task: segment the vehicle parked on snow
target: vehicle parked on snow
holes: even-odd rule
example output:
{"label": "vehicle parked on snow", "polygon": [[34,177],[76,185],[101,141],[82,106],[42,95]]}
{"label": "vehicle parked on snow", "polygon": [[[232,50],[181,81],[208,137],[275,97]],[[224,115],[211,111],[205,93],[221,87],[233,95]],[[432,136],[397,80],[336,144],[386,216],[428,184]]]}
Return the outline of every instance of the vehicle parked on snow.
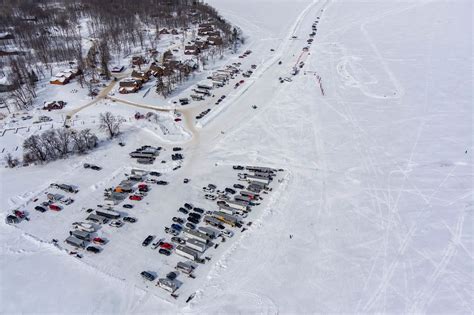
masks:
{"label": "vehicle parked on snow", "polygon": [[147,246],[151,243],[155,236],[151,235],[149,235],[149,237],[148,235],[142,243],[142,246],[146,247]]}
{"label": "vehicle parked on snow", "polygon": [[149,281],[153,281],[157,278],[154,275],[149,272],[145,271],[142,271],[140,274],[143,278]]}
{"label": "vehicle parked on snow", "polygon": [[75,228],[75,229],[91,233],[96,231],[96,229],[94,225],[89,223],[81,222],[75,222],[73,223],[72,224],[73,228]]}
{"label": "vehicle parked on snow", "polygon": [[101,249],[100,251],[100,248],[93,246],[89,246],[86,248],[86,252],[87,251],[94,253],[100,253]]}

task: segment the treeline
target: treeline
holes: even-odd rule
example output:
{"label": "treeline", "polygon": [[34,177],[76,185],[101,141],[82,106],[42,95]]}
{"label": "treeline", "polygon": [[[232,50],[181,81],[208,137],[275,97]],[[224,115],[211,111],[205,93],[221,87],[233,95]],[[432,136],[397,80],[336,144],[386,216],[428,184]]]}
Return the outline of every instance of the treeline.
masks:
{"label": "treeline", "polygon": [[36,134],[26,138],[23,144],[23,163],[43,163],[67,157],[72,154],[84,154],[96,147],[98,144],[98,137],[88,129],[80,130],[62,128],[60,129],[52,129],[44,132],[38,135]]}
{"label": "treeline", "polygon": [[[53,64],[75,61],[74,66],[79,68],[82,74],[79,80],[81,86],[91,82],[83,77],[92,78],[93,83],[98,73],[109,79],[110,74],[108,64],[113,56],[122,56],[130,54],[133,48],[138,47],[142,49],[156,49],[160,34],[153,34],[147,29],[176,28],[186,28],[199,23],[210,20],[221,30],[223,42],[218,48],[222,52],[225,48],[236,44],[236,30],[220,16],[214,8],[197,0],[47,0],[40,1],[32,0],[0,0],[0,75],[9,76],[10,90],[20,90],[10,96],[19,110],[29,109],[35,94],[36,80],[53,75]],[[88,34],[92,40],[91,47],[84,48],[82,34]],[[92,91],[92,85],[88,84],[88,88]]]}

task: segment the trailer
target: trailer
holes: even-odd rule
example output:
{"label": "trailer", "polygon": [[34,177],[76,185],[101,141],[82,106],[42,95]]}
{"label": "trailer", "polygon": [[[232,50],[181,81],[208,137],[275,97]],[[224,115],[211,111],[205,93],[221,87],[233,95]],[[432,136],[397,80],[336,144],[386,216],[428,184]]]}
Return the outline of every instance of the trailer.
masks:
{"label": "trailer", "polygon": [[158,286],[172,293],[174,293],[178,288],[178,284],[174,281],[170,280],[166,278],[160,278],[157,283],[157,287]]}
{"label": "trailer", "polygon": [[205,224],[206,224],[217,227],[222,226],[222,222],[215,218],[216,217],[206,215],[203,220]]}
{"label": "trailer", "polygon": [[147,152],[139,152],[135,151],[128,154],[133,158],[153,158],[153,159],[157,156],[153,153]]}
{"label": "trailer", "polygon": [[212,228],[208,227],[199,227],[198,229],[200,232],[205,234],[212,239],[214,239],[219,236],[220,232]]}
{"label": "trailer", "polygon": [[178,245],[175,250],[175,252],[176,254],[188,259],[194,260],[198,260],[200,255],[197,251],[193,249],[186,246],[180,245]]}
{"label": "trailer", "polygon": [[211,240],[207,235],[198,231],[192,230],[188,228],[184,228],[183,231],[183,235],[189,239],[195,239],[205,243],[209,243]]}
{"label": "trailer", "polygon": [[201,89],[193,89],[194,92],[200,94],[206,95],[209,96],[210,94],[211,93],[207,90]]}
{"label": "trailer", "polygon": [[120,217],[120,212],[119,214],[118,212],[111,210],[100,209],[96,210],[96,214],[110,219],[119,219]]}
{"label": "trailer", "polygon": [[178,262],[176,266],[175,265],[175,269],[189,275],[193,272],[195,268],[192,264],[191,262]]}
{"label": "trailer", "polygon": [[209,90],[213,89],[213,85],[208,83],[199,83],[196,85],[198,89],[207,90]]}
{"label": "trailer", "polygon": [[219,205],[219,210],[225,213],[233,215],[242,213],[242,211],[238,209],[232,207],[226,204],[223,204]]}
{"label": "trailer", "polygon": [[248,175],[244,178],[249,182],[252,181],[259,182],[263,183],[267,185],[270,183],[270,179],[263,177],[252,175]]}
{"label": "trailer", "polygon": [[249,204],[250,204],[250,203],[252,199],[250,197],[241,195],[238,195],[234,196],[234,198],[235,201],[243,202]]}
{"label": "trailer", "polygon": [[249,204],[237,201],[233,201],[227,200],[229,201],[219,201],[218,200],[217,205],[226,205],[233,208],[244,211],[248,211],[249,210],[248,205]]}
{"label": "trailer", "polygon": [[271,172],[267,172],[253,171],[254,175],[257,176],[270,179],[271,181],[275,175],[275,174]]}
{"label": "trailer", "polygon": [[90,233],[85,231],[79,230],[72,230],[74,231],[70,231],[70,235],[75,237],[81,240],[86,241],[90,241],[91,235]]}
{"label": "trailer", "polygon": [[265,173],[274,173],[278,170],[271,168],[267,167],[249,166],[245,166],[246,170],[256,172],[254,171]]}
{"label": "trailer", "polygon": [[105,224],[107,223],[109,219],[101,215],[94,214],[90,214],[86,219],[88,221],[95,222],[93,223]]}
{"label": "trailer", "polygon": [[142,164],[153,164],[155,160],[154,156],[153,158],[139,158],[137,159],[137,163]]}
{"label": "trailer", "polygon": [[259,194],[247,191],[240,191],[240,195],[250,197],[252,200],[257,199],[259,198]]}
{"label": "trailer", "polygon": [[77,248],[84,248],[86,247],[86,243],[85,241],[80,239],[76,237],[71,235],[65,239],[65,243],[66,243],[73,246]]}
{"label": "trailer", "polygon": [[241,227],[243,223],[240,219],[236,217],[225,213],[220,211],[214,211],[212,214],[214,217],[220,221],[233,227]]}
{"label": "trailer", "polygon": [[187,246],[202,253],[203,252],[207,249],[207,247],[206,243],[200,241],[195,239],[188,239],[186,242],[186,246]]}

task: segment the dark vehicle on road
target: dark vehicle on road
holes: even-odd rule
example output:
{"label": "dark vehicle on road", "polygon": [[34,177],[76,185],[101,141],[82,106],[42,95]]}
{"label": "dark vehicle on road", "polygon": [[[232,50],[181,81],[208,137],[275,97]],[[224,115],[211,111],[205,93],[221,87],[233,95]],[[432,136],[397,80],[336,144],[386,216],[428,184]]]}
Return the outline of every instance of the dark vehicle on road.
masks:
{"label": "dark vehicle on road", "polygon": [[157,181],[156,184],[159,185],[166,185],[169,183],[166,181]]}
{"label": "dark vehicle on road", "polygon": [[240,184],[235,184],[234,183],[233,188],[238,189],[244,189],[244,186]]}
{"label": "dark vehicle on road", "polygon": [[123,208],[129,209],[133,208],[133,205],[129,204],[125,204],[124,203]]}
{"label": "dark vehicle on road", "polygon": [[161,173],[154,171],[153,171],[149,173],[151,176],[156,176],[157,177],[161,176]]}
{"label": "dark vehicle on road", "polygon": [[225,192],[227,192],[231,194],[235,194],[236,192],[234,189],[230,188],[225,188]]}

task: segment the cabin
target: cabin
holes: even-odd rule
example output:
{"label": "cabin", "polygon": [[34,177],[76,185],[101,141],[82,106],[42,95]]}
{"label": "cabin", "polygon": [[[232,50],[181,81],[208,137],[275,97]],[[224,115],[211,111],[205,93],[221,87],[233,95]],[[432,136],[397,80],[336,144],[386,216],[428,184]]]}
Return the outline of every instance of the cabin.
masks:
{"label": "cabin", "polygon": [[142,83],[142,81],[131,78],[127,78],[119,82],[119,93],[123,94],[134,93],[141,89]]}
{"label": "cabin", "polygon": [[91,237],[91,234],[89,232],[78,230],[72,230],[74,231],[70,231],[70,235],[75,237],[81,240],[85,241],[89,241]]}
{"label": "cabin", "polygon": [[200,253],[193,249],[186,246],[180,245],[178,245],[175,250],[175,252],[176,254],[188,259],[193,260],[198,260],[200,255]]}
{"label": "cabin", "polygon": [[200,53],[200,49],[194,45],[186,45],[185,47],[184,54],[187,55],[198,55]]}
{"label": "cabin", "polygon": [[65,241],[65,243],[66,243],[73,246],[73,247],[80,248],[84,248],[86,247],[86,243],[85,241],[80,239],[76,237],[71,235],[72,236],[67,237]]}
{"label": "cabin", "polygon": [[111,68],[111,72],[114,73],[119,73],[123,71],[124,70],[124,66],[122,66],[118,65],[120,66],[115,66]]}
{"label": "cabin", "polygon": [[210,45],[214,45],[214,46],[218,45],[222,45],[223,43],[223,39],[219,36],[209,36],[207,40],[207,41],[209,44]]}
{"label": "cabin", "polygon": [[137,80],[141,80],[143,83],[148,81],[149,79],[149,74],[146,72],[133,70],[131,74],[131,78]]}
{"label": "cabin", "polygon": [[49,102],[45,102],[43,108],[43,110],[47,110],[49,111],[54,110],[58,110],[63,109],[66,104],[66,102],[62,101],[53,101]]}
{"label": "cabin", "polygon": [[132,64],[135,65],[141,65],[146,63],[146,59],[145,61],[144,57],[140,56],[133,56],[132,59]]}

